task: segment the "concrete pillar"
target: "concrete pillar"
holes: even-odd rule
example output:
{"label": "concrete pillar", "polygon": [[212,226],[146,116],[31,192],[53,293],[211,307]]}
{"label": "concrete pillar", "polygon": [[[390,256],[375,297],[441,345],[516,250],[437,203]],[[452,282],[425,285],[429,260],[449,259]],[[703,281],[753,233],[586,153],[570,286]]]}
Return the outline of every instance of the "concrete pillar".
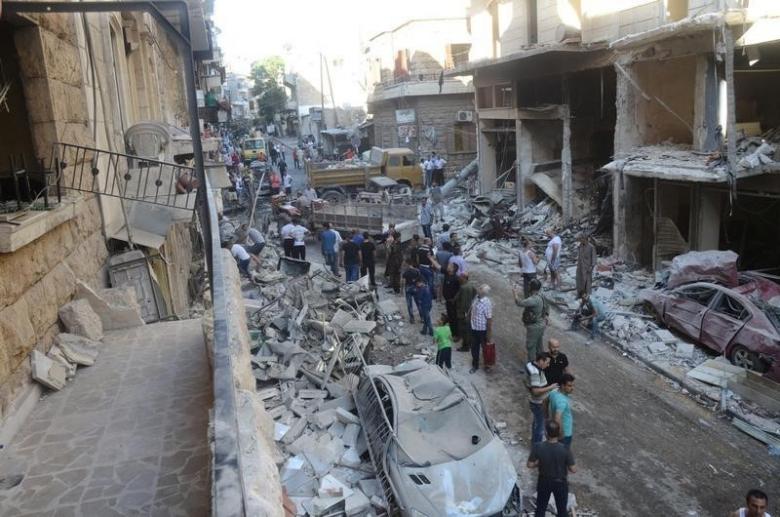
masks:
{"label": "concrete pillar", "polygon": [[719,248],[720,240],[721,210],[722,195],[718,191],[706,189],[697,189],[698,193],[698,209],[694,216],[696,220],[697,236],[692,248],[698,250],[715,250]]}
{"label": "concrete pillar", "polygon": [[533,195],[530,191],[532,187],[529,183],[529,179],[532,173],[534,160],[533,151],[533,136],[527,124],[521,120],[517,120],[516,125],[516,142],[517,158],[519,173],[519,178],[518,185],[520,189],[518,192],[522,192],[522,197],[523,203],[520,207],[524,206]]}
{"label": "concrete pillar", "polygon": [[496,153],[495,148],[492,144],[488,135],[483,130],[488,128],[488,122],[480,120],[479,123],[478,146],[479,172],[479,178],[480,192],[485,193],[494,190],[496,179]]}
{"label": "concrete pillar", "polygon": [[570,141],[571,139],[571,133],[569,105],[567,104],[562,107],[563,111],[562,115],[563,129],[561,159],[562,189],[562,212],[564,223],[570,222],[573,216],[573,193],[572,170],[572,161]]}
{"label": "concrete pillar", "polygon": [[695,84],[694,109],[694,149],[705,152],[710,152],[716,149],[718,142],[717,135],[719,100],[719,87],[716,68],[713,57],[708,55],[699,55],[697,59],[697,64]]}

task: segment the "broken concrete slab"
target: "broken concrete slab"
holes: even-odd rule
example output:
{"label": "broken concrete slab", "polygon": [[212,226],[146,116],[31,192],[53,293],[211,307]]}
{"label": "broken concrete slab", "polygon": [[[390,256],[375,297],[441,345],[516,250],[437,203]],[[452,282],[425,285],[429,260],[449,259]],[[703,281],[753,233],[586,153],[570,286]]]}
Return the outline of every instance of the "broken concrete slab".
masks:
{"label": "broken concrete slab", "polygon": [[279,422],[275,422],[274,427],[274,441],[281,441],[291,427],[286,425]]}
{"label": "broken concrete slab", "polygon": [[344,450],[343,442],[338,438],[331,437],[328,433],[325,433],[319,437],[313,445],[306,448],[303,453],[313,468],[317,476],[321,477],[328,473],[331,468],[338,462]]}
{"label": "broken concrete slab", "polygon": [[693,356],[694,350],[694,345],[686,343],[678,342],[675,347],[675,356],[683,358],[689,358]]}
{"label": "broken concrete slab", "polygon": [[[321,410],[314,414],[312,416],[310,420],[312,423],[321,429],[326,429],[331,425],[337,420],[337,416],[336,409],[329,409],[325,410]],[[349,423],[348,421],[343,423]]]}
{"label": "broken concrete slab", "polygon": [[366,514],[371,505],[369,498],[364,493],[359,490],[354,490],[353,494],[346,497],[345,504],[345,514],[350,517],[361,515],[361,516]]}
{"label": "broken concrete slab", "polygon": [[46,355],[53,360],[57,361],[65,367],[66,371],[66,376],[67,380],[74,378],[77,370],[77,364],[70,361],[58,346],[54,345]]}
{"label": "broken concrete slab", "polygon": [[372,332],[376,327],[376,321],[355,319],[350,321],[344,325],[343,330],[348,333],[353,333],[368,334]]}
{"label": "broken concrete slab", "polygon": [[371,497],[373,496],[382,497],[382,490],[378,480],[375,478],[369,478],[365,479],[358,480],[358,485],[360,489],[366,496]]}
{"label": "broken concrete slab", "polygon": [[356,408],[353,396],[351,394],[347,394],[347,395],[332,399],[324,402],[319,406],[319,410],[322,411],[339,408],[340,407],[348,411],[352,411],[356,409]]}
{"label": "broken concrete slab", "polygon": [[318,491],[319,497],[350,497],[354,492],[352,489],[332,475],[328,474],[321,479]]}
{"label": "broken concrete slab", "polygon": [[56,337],[56,341],[66,358],[73,363],[84,366],[90,366],[94,364],[99,354],[99,342],[80,336],[74,334],[62,333]]}
{"label": "broken concrete slab", "polygon": [[279,397],[281,393],[279,389],[275,387],[267,388],[257,391],[256,394],[259,399],[264,401],[275,397]]}
{"label": "broken concrete slab", "polygon": [[104,330],[115,330],[140,326],[145,324],[135,287],[131,286],[116,287],[105,289],[94,290],[83,282],[78,282],[76,289],[76,298],[87,300],[97,315],[100,317]]}
{"label": "broken concrete slab", "polygon": [[357,319],[351,314],[339,308],[331,319],[330,324],[335,327],[343,330],[345,326],[351,321]]}
{"label": "broken concrete slab", "polygon": [[349,467],[359,467],[362,463],[361,457],[356,448],[347,448],[339,459],[339,464]]}
{"label": "broken concrete slab", "polygon": [[357,439],[361,429],[360,425],[351,423],[345,425],[345,428],[341,437],[343,441],[345,446],[351,448],[355,448],[357,444]]}
{"label": "broken concrete slab", "polygon": [[400,312],[400,309],[393,299],[388,298],[377,303],[377,308],[382,315],[389,316]]}
{"label": "broken concrete slab", "polygon": [[343,497],[337,497],[327,498],[315,497],[308,501],[303,503],[305,509],[308,515],[312,517],[322,517],[326,515],[337,515],[344,510],[345,501]]}
{"label": "broken concrete slab", "polygon": [[343,408],[339,407],[334,410],[336,418],[340,421],[346,424],[360,424],[360,421],[358,417],[352,413]]}
{"label": "broken concrete slab", "polygon": [[327,397],[327,393],[325,390],[305,389],[301,389],[298,393],[298,397],[302,399],[324,399]]}
{"label": "broken concrete slab", "polygon": [[317,495],[318,483],[313,471],[305,458],[299,454],[288,459],[280,471],[280,477],[282,484],[287,491],[288,495],[295,497],[312,497]]}
{"label": "broken concrete slab", "polygon": [[343,436],[346,426],[342,422],[336,421],[328,428],[328,432],[331,436],[341,438],[343,441]]}
{"label": "broken concrete slab", "polygon": [[665,329],[654,329],[653,331],[657,338],[665,343],[674,343],[678,341],[677,337],[669,331]]}
{"label": "broken concrete slab", "polygon": [[663,353],[669,351],[669,348],[666,343],[661,341],[648,343],[647,342],[646,347],[649,352],[653,354],[658,354]]}
{"label": "broken concrete slab", "polygon": [[70,302],[61,307],[58,312],[59,317],[62,321],[69,333],[85,337],[94,340],[98,340],[102,339],[104,330],[100,317],[97,315],[88,301],[83,299],[79,299]]}
{"label": "broken concrete slab", "polygon": [[48,357],[37,350],[33,350],[31,354],[32,378],[36,381],[53,390],[60,390],[66,385],[67,379],[67,372],[66,368],[63,364]]}
{"label": "broken concrete slab", "polygon": [[299,438],[303,433],[305,429],[308,422],[305,417],[301,417],[292,425],[284,435],[281,441],[285,444],[290,444]]}

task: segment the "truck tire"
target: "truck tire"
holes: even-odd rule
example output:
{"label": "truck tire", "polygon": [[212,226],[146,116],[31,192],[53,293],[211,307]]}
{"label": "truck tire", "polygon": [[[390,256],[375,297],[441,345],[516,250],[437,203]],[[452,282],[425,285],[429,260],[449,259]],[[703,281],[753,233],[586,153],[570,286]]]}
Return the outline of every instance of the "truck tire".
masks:
{"label": "truck tire", "polygon": [[330,203],[342,203],[346,201],[347,197],[344,193],[337,190],[329,190],[324,192],[321,197],[326,201]]}

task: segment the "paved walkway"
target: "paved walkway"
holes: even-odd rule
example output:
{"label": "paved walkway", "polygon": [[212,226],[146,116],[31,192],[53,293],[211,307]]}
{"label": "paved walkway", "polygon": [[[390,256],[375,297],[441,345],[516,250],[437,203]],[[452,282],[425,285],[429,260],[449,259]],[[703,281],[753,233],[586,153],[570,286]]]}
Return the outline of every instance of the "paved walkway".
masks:
{"label": "paved walkway", "polygon": [[[188,516],[208,515],[210,504],[209,452],[207,438],[208,412],[212,404],[210,376],[199,319],[154,324],[125,331],[109,332],[104,339],[105,345],[94,366],[80,369],[66,388],[43,398],[7,450],[0,452],[0,513],[3,517],[22,516]],[[2,478],[8,480],[10,475],[24,475],[21,484],[4,490]]]}

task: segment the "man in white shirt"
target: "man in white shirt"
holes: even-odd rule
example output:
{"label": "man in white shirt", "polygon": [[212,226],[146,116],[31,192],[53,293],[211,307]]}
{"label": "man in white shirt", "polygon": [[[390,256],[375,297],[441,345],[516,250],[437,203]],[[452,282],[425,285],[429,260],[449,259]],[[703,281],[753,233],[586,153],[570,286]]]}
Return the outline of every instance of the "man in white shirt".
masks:
{"label": "man in white shirt", "polygon": [[294,226],[293,222],[289,222],[283,226],[280,231],[280,236],[282,241],[285,257],[292,257],[293,250],[294,240],[292,233]]}
{"label": "man in white shirt", "polygon": [[519,263],[521,268],[521,272],[523,280],[523,288],[524,298],[528,297],[530,293],[529,284],[532,279],[536,278],[536,263],[539,261],[531,248],[529,239],[523,238],[522,241],[522,248],[519,255]]}
{"label": "man in white shirt", "polygon": [[550,237],[545,252],[545,257],[547,261],[547,267],[550,273],[552,288],[555,290],[560,289],[560,276],[559,272],[560,264],[560,255],[562,248],[562,241],[553,228],[546,231],[547,236]]}
{"label": "man in white shirt", "polygon": [[291,174],[286,174],[284,178],[283,182],[285,193],[289,198],[292,194],[292,190],[293,180]]}
{"label": "man in white shirt", "polygon": [[301,225],[299,221],[295,220],[291,232],[293,238],[292,257],[293,258],[301,260],[305,260],[306,256],[306,249],[305,238],[306,234],[310,233],[308,229]]}
{"label": "man in white shirt", "polygon": [[526,387],[529,391],[530,395],[530,407],[533,415],[532,430],[532,445],[544,441],[544,403],[550,392],[558,388],[557,384],[548,384],[544,371],[550,365],[550,356],[548,352],[540,351],[537,354],[533,361],[529,361],[525,366],[526,379],[525,380]]}
{"label": "man in white shirt", "polygon": [[237,262],[239,270],[241,273],[247,276],[250,276],[249,270],[250,256],[244,247],[240,244],[236,243],[231,246],[230,250],[232,255]]}
{"label": "man in white shirt", "polygon": [[750,489],[746,496],[746,506],[738,509],[730,514],[730,517],[772,517],[766,510],[768,507],[768,497],[766,493],[758,489]]}
{"label": "man in white shirt", "polygon": [[440,156],[437,155],[435,159],[433,181],[440,185],[444,185],[444,168],[447,162]]}

